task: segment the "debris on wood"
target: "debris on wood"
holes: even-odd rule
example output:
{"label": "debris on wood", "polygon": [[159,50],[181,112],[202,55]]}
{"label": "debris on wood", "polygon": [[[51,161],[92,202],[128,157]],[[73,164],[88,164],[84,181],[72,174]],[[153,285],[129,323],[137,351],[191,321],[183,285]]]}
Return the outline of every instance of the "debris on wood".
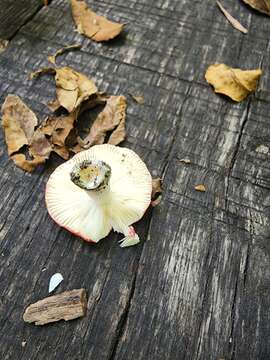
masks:
{"label": "debris on wood", "polygon": [[214,64],[209,66],[206,72],[205,77],[208,83],[214,87],[216,93],[220,93],[229,96],[233,101],[239,102],[245,99],[250,93],[256,89],[259,80],[262,73],[261,69],[249,70],[243,70],[236,68],[232,68],[224,64]]}
{"label": "debris on wood", "polygon": [[198,184],[200,185],[197,185],[194,187],[196,191],[205,192],[206,191],[206,187],[202,184]]}
{"label": "debris on wood", "polygon": [[82,102],[86,100],[91,96],[97,93],[97,88],[94,82],[85,75],[76,71],[70,67],[64,66],[66,67],[54,68],[44,68],[34,72],[30,74],[30,79],[47,73],[51,74],[55,74],[56,89],[57,101],[54,101],[53,104],[58,104],[64,108],[69,112],[71,112],[78,108]]}
{"label": "debris on wood", "polygon": [[117,145],[125,139],[126,134],[125,129],[126,105],[126,99],[123,95],[118,96],[100,97],[99,102],[104,102],[105,106],[102,112],[98,115],[91,128],[88,135],[84,139],[78,138],[78,145],[75,147],[74,152],[78,152],[82,150],[90,148],[91,146],[104,143],[105,137],[108,132],[113,131],[109,138],[108,143],[113,145]]}
{"label": "debris on wood", "polygon": [[86,292],[85,289],[74,289],[76,290],[67,291],[60,294],[48,297],[38,301],[35,303],[28,306],[25,311],[23,315],[23,321],[30,323],[35,323],[35,325],[42,325],[63,320],[67,321],[75,319],[84,316],[86,312],[87,304]]}
{"label": "debris on wood", "polygon": [[[35,127],[37,126],[38,122],[36,115],[28,108],[18,96],[14,95],[8,95],[2,107],[2,125],[4,129],[5,137],[9,155],[16,165],[25,170],[31,172],[39,165],[44,163],[49,156],[51,151],[51,146],[44,134],[39,133],[35,131]],[[28,160],[23,153],[18,153],[26,144],[30,154],[33,158]]]}
{"label": "debris on wood", "polygon": [[184,159],[181,159],[178,161],[186,164],[191,164],[191,160],[187,158],[182,158]]}
{"label": "debris on wood", "polygon": [[61,273],[55,273],[50,279],[49,286],[49,290],[48,292],[50,293],[57,288],[64,279]]}
{"label": "debris on wood", "polygon": [[4,39],[0,39],[0,54],[4,52],[6,49],[9,43],[9,41]]}
{"label": "debris on wood", "polygon": [[46,68],[42,68],[33,72],[29,75],[29,79],[31,80],[42,75],[46,74],[50,74],[55,75],[56,71],[55,68],[49,67],[44,67]]}
{"label": "debris on wood", "polygon": [[33,111],[28,108],[18,96],[14,95],[8,95],[5,100],[2,106],[2,123],[5,133],[5,139],[7,144],[8,150],[8,154],[11,155],[21,149],[25,145],[29,145],[33,136],[35,127],[38,123],[37,118]]}
{"label": "debris on wood", "polygon": [[138,96],[131,94],[130,95],[133,99],[133,100],[139,104],[141,104],[141,105],[145,103],[144,97],[139,95],[140,96]]}
{"label": "debris on wood", "polygon": [[230,23],[234,28],[245,34],[249,31],[237,20],[231,15],[230,14],[222,5],[218,0],[217,3],[217,4],[219,8]]}
{"label": "debris on wood", "polygon": [[56,153],[61,157],[66,160],[69,158],[69,151],[67,141],[69,136],[74,128],[75,123],[77,119],[78,113],[79,112],[75,111],[65,116],[61,116],[55,117],[57,116],[50,117],[46,119],[43,122],[40,127],[40,131],[49,138],[52,145],[52,151]]}
{"label": "debris on wood", "polygon": [[151,206],[154,207],[158,205],[161,201],[162,197],[162,180],[159,178],[154,178],[156,179],[152,179],[152,192],[151,197],[152,201],[151,202]]}
{"label": "debris on wood", "polygon": [[258,11],[267,15],[270,15],[270,1],[268,0],[243,0],[243,1],[254,9]]}
{"label": "debris on wood", "polygon": [[91,10],[83,0],[71,0],[72,15],[78,31],[79,33],[84,35],[97,42],[106,41],[114,38],[121,33],[124,25],[116,22],[110,21],[104,17],[98,15]]}
{"label": "debris on wood", "polygon": [[82,45],[80,44],[75,44],[73,45],[69,45],[62,48],[56,51],[55,54],[51,55],[48,56],[48,61],[55,65],[56,63],[56,58],[66,52],[73,50],[81,49]]}
{"label": "debris on wood", "polygon": [[258,153],[265,154],[265,155],[269,153],[269,147],[264,145],[259,145],[256,149],[255,151]]}

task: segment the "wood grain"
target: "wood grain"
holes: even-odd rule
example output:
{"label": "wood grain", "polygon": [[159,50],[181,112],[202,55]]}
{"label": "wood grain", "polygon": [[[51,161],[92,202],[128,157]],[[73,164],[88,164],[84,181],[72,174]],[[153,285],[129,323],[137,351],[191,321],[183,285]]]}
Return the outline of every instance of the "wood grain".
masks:
{"label": "wood grain", "polygon": [[[0,99],[2,104],[7,93],[17,93],[43,119],[48,113],[45,103],[54,98],[54,84],[49,77],[29,81],[28,74],[42,66],[48,66],[47,55],[68,44],[83,43],[82,51],[70,52],[58,58],[59,65],[69,65],[93,78],[101,90],[114,94],[141,94],[146,102],[141,105],[129,100],[126,121],[128,138],[123,145],[136,150],[147,164],[153,176],[162,178],[164,190],[161,203],[151,211],[135,226],[142,240],[139,246],[123,250],[117,245],[118,235],[112,234],[97,245],[85,244],[50,221],[44,205],[44,189],[47,178],[60,161],[56,156],[43,168],[30,175],[16,168],[8,158],[2,132],[0,136],[0,193],[1,197],[0,236],[0,281],[1,285],[0,318],[0,357],[4,359],[40,360],[59,359],[159,360],[215,360],[220,359],[241,360],[268,359],[270,355],[269,239],[270,231],[270,169],[269,154],[255,151],[260,144],[270,148],[270,127],[269,123],[270,97],[269,73],[270,65],[270,23],[268,18],[254,12],[239,1],[227,0],[226,7],[250,31],[245,35],[236,31],[225,21],[214,1],[160,0],[126,0],[86,1],[93,10],[117,22],[127,23],[124,33],[112,42],[104,45],[94,43],[75,32],[68,1],[54,0],[49,7],[42,9],[20,29],[0,58]],[[58,289],[85,287],[89,295],[87,316],[82,321],[56,323],[48,328],[25,325],[20,319],[24,308],[30,303],[46,296],[49,277],[56,272],[61,272],[65,279]],[[204,78],[206,67],[216,62],[246,69],[261,67],[263,72],[258,91],[239,104],[235,104],[224,97],[215,94]],[[198,184],[204,184],[207,190],[204,194],[193,189]],[[181,163],[182,158],[190,159],[190,164]],[[23,349],[21,343],[25,340],[27,344]]]}

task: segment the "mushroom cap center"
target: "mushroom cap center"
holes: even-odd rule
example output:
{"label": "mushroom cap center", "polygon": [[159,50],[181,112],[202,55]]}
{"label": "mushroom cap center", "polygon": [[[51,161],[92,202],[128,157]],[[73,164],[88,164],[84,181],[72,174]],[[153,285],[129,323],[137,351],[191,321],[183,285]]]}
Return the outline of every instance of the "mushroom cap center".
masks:
{"label": "mushroom cap center", "polygon": [[75,164],[70,173],[71,181],[75,184],[83,189],[88,190],[102,190],[106,188],[111,174],[111,169],[109,165],[102,161],[98,160],[85,160],[80,163]]}

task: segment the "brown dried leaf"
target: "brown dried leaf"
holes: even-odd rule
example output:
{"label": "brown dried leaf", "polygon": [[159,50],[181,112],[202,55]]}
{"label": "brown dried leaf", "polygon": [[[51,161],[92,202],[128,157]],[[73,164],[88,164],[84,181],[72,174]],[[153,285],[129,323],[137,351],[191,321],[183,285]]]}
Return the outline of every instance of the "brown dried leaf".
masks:
{"label": "brown dried leaf", "polygon": [[50,136],[50,141],[53,146],[52,151],[56,152],[60,156],[65,159],[69,159],[69,151],[66,145],[66,140],[70,133],[74,127],[74,124],[77,118],[77,112],[74,112],[66,116],[57,117],[53,117],[46,119],[43,123],[40,128],[40,132],[45,135]]}
{"label": "brown dried leaf", "polygon": [[[115,129],[111,135],[109,139],[108,143],[116,145],[123,141],[125,137],[125,123],[126,99],[124,96],[111,96],[106,99],[106,104],[102,112],[100,113],[90,129],[90,132],[84,140],[78,138],[79,145],[81,146],[81,150],[86,149],[94,145],[104,143],[105,137],[107,132]],[[78,152],[79,148],[75,145],[74,151]]]}
{"label": "brown dried leaf", "polygon": [[202,184],[198,184],[200,185],[197,185],[194,187],[196,191],[205,192],[206,190],[205,186]]}
{"label": "brown dried leaf", "polygon": [[63,54],[64,53],[68,51],[79,49],[83,46],[80,44],[75,44],[73,45],[66,46],[56,51],[55,54],[48,56],[48,61],[55,65],[56,63],[56,57]]}
{"label": "brown dried leaf", "polygon": [[8,95],[5,100],[4,104],[2,106],[2,125],[4,129],[5,133],[5,139],[7,144],[8,150],[8,154],[11,155],[21,149],[25,145],[30,144],[31,139],[34,133],[34,129],[38,122],[36,116],[23,102],[18,96],[14,95]]}
{"label": "brown dried leaf", "polygon": [[35,158],[41,158],[48,159],[50,154],[52,150],[52,146],[51,144],[42,132],[38,129],[34,132],[29,148],[29,151],[31,155]]}
{"label": "brown dried leaf", "polygon": [[24,170],[28,172],[32,172],[37,166],[45,163],[46,159],[47,158],[41,157],[36,157],[32,160],[27,160],[24,154],[14,154],[16,155],[12,155],[11,158],[15,163],[17,166]]}
{"label": "brown dried leaf", "polygon": [[254,9],[265,14],[270,15],[270,0],[243,0],[243,1]]}
{"label": "brown dried leaf", "polygon": [[230,14],[222,5],[218,0],[217,3],[217,4],[220,9],[224,15],[234,28],[246,34],[248,31],[242,24],[231,15]]}
{"label": "brown dried leaf", "polygon": [[38,70],[33,72],[29,75],[29,79],[32,80],[33,78],[38,77],[45,74],[54,74],[52,75],[56,74],[56,69],[49,67],[45,67],[47,68],[42,68]]}
{"label": "brown dried leaf", "polygon": [[6,49],[9,43],[9,42],[8,40],[0,39],[0,54],[4,52]]}
{"label": "brown dried leaf", "polygon": [[132,94],[129,95],[137,102],[137,103],[142,105],[143,104],[145,103],[144,97],[142,96],[136,96]]}
{"label": "brown dried leaf", "polygon": [[209,66],[206,72],[205,77],[209,84],[213,85],[216,93],[221,93],[228,96],[233,100],[239,102],[246,98],[249,94],[251,92],[255,90],[259,79],[262,73],[261,69],[251,70],[243,70],[236,68],[232,68],[224,64],[215,64]]}
{"label": "brown dried leaf", "polygon": [[97,42],[106,41],[114,38],[119,35],[122,30],[124,25],[119,23],[113,22],[108,20],[104,17],[98,15],[91,10],[83,0],[71,0],[72,15],[75,23],[77,27],[78,32],[84,35]]}
{"label": "brown dried leaf", "polygon": [[61,106],[65,108],[70,113],[80,106],[81,103],[86,100],[91,96],[97,93],[97,88],[94,82],[85,75],[78,72],[71,68],[67,67],[62,67],[58,68],[44,68],[37,71],[31,73],[30,78],[36,77],[46,73],[55,74],[56,89],[57,99],[49,103],[48,106],[52,108],[54,111]]}
{"label": "brown dried leaf", "polygon": [[86,76],[68,67],[57,68],[55,79],[57,88],[56,91],[58,100],[61,106],[62,106],[71,113],[73,111],[78,108],[81,103],[86,100],[97,92],[97,88],[93,81]]}
{"label": "brown dried leaf", "polygon": [[159,178],[155,178],[157,179],[152,179],[152,192],[151,197],[152,201],[151,202],[151,206],[154,207],[158,205],[161,201],[162,197],[162,180]]}
{"label": "brown dried leaf", "polygon": [[[8,95],[2,107],[3,117],[3,122],[2,122],[5,133],[5,137],[8,148],[8,153],[17,166],[27,171],[31,172],[39,165],[44,163],[49,156],[52,149],[50,142],[46,139],[45,135],[38,130],[35,130],[35,127],[38,123],[36,116],[22,101],[17,95]],[[16,154],[24,145],[28,145],[29,153],[34,157],[29,161],[24,154]]]}

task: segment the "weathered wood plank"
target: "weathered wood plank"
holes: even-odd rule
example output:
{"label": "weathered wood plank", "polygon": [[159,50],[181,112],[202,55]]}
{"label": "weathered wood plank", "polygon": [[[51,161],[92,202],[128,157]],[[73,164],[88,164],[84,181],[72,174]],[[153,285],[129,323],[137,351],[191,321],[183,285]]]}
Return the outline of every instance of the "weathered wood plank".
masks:
{"label": "weathered wood plank", "polygon": [[1,0],[0,19],[0,39],[9,39],[25,24],[36,14],[39,9],[43,6],[44,2],[43,0],[22,0],[18,1],[6,0]]}
{"label": "weathered wood plank", "polygon": [[[269,153],[256,151],[259,145],[269,146],[269,47],[270,23],[268,18],[257,14],[241,3],[230,0],[225,4],[228,10],[250,29],[246,36],[231,27],[212,1],[193,2],[172,0],[166,1],[143,0],[88,2],[96,10],[117,21],[128,22],[124,35],[108,44],[96,44],[75,33],[67,0],[54,0],[50,7],[43,9],[19,31],[0,58],[1,103],[8,92],[19,94],[42,118],[49,112],[43,104],[54,97],[53,81],[46,77],[32,82],[28,80],[29,71],[48,64],[45,57],[63,45],[81,42],[84,50],[63,55],[57,63],[67,64],[93,77],[101,89],[116,94],[139,94],[145,97],[145,105],[138,105],[130,99],[127,120],[128,139],[125,144],[139,152],[155,176],[163,174],[165,190],[163,202],[137,226],[144,244],[123,251],[116,243],[118,236],[114,234],[96,246],[87,245],[53,224],[45,210],[43,189],[49,174],[59,161],[54,157],[45,168],[31,175],[23,173],[8,160],[1,131],[1,172],[0,265],[1,301],[0,333],[1,339],[0,355],[5,359],[75,359],[95,358],[101,359],[268,359],[270,352],[268,338],[270,334],[269,307],[269,263],[270,249],[268,244],[270,220],[269,203]],[[87,319],[37,329],[23,324],[21,318],[24,308],[30,303],[46,295],[49,276],[58,270],[65,276],[59,290],[85,287],[89,295]],[[204,80],[205,68],[216,61],[246,68],[263,67],[263,77],[257,93],[238,105],[214,93]],[[206,193],[197,193],[193,187],[200,183],[206,184]],[[191,166],[180,163],[182,157],[191,159]],[[27,341],[25,348],[20,347],[23,340]]]}

